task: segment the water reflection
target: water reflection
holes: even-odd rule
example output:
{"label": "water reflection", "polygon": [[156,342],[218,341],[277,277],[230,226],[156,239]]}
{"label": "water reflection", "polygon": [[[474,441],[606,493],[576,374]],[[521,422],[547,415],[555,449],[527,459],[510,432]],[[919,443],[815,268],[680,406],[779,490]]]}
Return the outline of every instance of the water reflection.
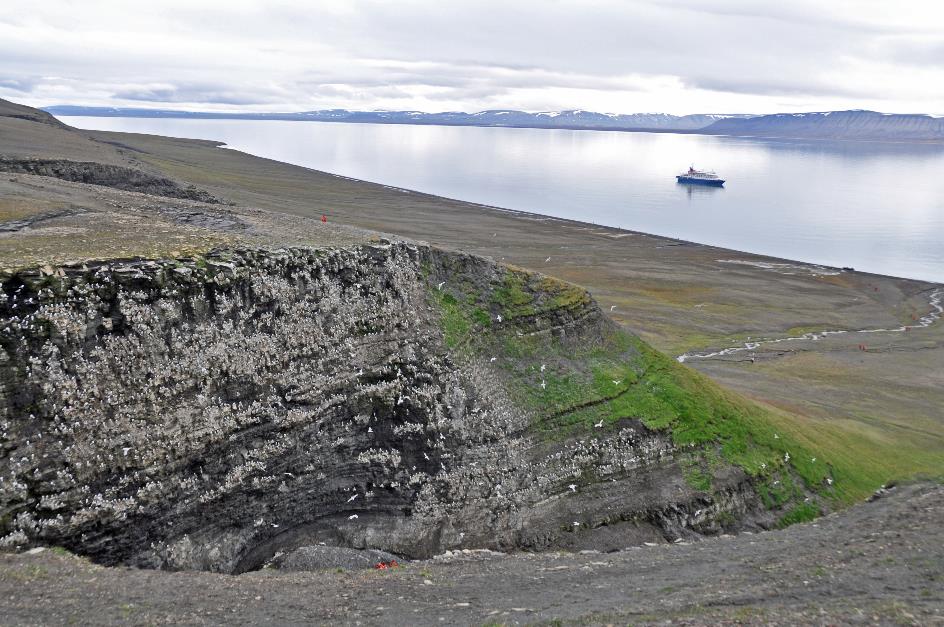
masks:
{"label": "water reflection", "polygon": [[706,196],[724,191],[724,186],[713,186],[688,183],[680,181],[676,183],[678,189],[684,192],[690,202],[695,196]]}
{"label": "water reflection", "polygon": [[784,153],[817,154],[840,157],[846,159],[866,160],[876,158],[916,159],[939,158],[944,157],[944,143],[924,143],[857,141],[809,140],[797,140],[777,138],[720,137],[723,141],[728,141],[732,144],[745,143],[754,144],[767,150]]}

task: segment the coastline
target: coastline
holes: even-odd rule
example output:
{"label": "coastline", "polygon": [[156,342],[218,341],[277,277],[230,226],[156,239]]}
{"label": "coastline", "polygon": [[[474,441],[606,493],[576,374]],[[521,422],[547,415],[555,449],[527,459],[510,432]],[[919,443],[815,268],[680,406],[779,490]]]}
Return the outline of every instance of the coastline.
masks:
{"label": "coastline", "polygon": [[[674,184],[670,190],[648,170],[639,176],[639,185],[626,186],[615,172],[601,176],[599,182],[620,185],[620,193],[598,194],[588,182],[555,182],[553,177],[569,175],[544,161],[536,165],[548,179],[549,192],[529,178],[526,160],[516,159],[506,164],[516,172],[506,181],[499,170],[478,168],[468,182],[452,183],[458,172],[442,170],[442,181],[433,178],[441,172],[421,157],[416,164],[424,174],[413,175],[406,169],[386,169],[376,148],[365,150],[366,167],[353,167],[346,161],[337,161],[317,150],[311,158],[293,149],[281,150],[250,139],[257,133],[265,133],[265,126],[247,126],[248,138],[237,128],[202,126],[196,121],[193,126],[171,124],[165,129],[159,122],[150,132],[232,141],[223,147],[263,158],[289,161],[313,171],[390,187],[410,195],[428,194],[454,203],[563,220],[585,221],[596,226],[608,226],[621,231],[647,234],[684,242],[692,242],[759,256],[838,268],[851,267],[872,274],[928,281],[944,281],[944,269],[931,239],[922,236],[918,249],[910,246],[900,236],[888,235],[888,256],[874,256],[869,248],[885,238],[884,230],[874,227],[885,222],[878,211],[879,203],[868,203],[868,217],[861,227],[856,224],[856,201],[837,198],[839,220],[822,220],[809,213],[797,223],[783,206],[816,207],[818,194],[808,192],[792,193],[789,199],[780,201],[767,218],[752,209],[753,204],[764,201],[765,188],[756,174],[732,192],[729,201],[719,197],[686,202],[682,188]],[[842,247],[822,246],[823,228],[827,237],[841,238],[844,227],[858,234]],[[325,141],[337,141],[357,132],[351,127],[339,136],[325,129]],[[563,198],[543,203],[531,200],[552,192]],[[759,140],[757,152],[768,152],[766,146],[782,140]],[[581,198],[588,194],[592,200],[580,216]],[[272,132],[291,137],[294,131],[284,126]],[[920,216],[929,203],[920,201],[913,213]],[[622,207],[639,202],[639,211],[622,211]],[[471,140],[488,142],[488,135],[476,135]],[[754,143],[752,138],[739,138],[731,142]],[[937,228],[937,219],[927,219],[928,227]],[[494,194],[485,189],[491,184],[499,186]],[[692,139],[694,149],[702,145],[702,140]],[[501,191],[520,182],[515,191]],[[776,235],[777,225],[783,226],[784,234]],[[312,142],[322,136],[313,129]],[[650,203],[645,196],[650,193],[657,199]],[[87,125],[95,128],[95,120],[84,120]],[[699,208],[713,209],[711,213],[695,211]],[[372,131],[366,137],[368,141],[376,137]],[[732,228],[722,226],[729,219]],[[831,184],[821,178],[819,185]],[[786,165],[800,167],[791,160]],[[581,169],[580,175],[592,174]]]}
{"label": "coastline", "polygon": [[260,116],[233,114],[217,114],[206,112],[184,112],[179,116],[138,114],[134,115],[121,114],[87,113],[52,114],[57,118],[84,117],[177,120],[230,120],[307,122],[342,124],[392,125],[520,129],[586,131],[595,132],[642,133],[694,135],[756,139],[828,142],[876,143],[887,144],[944,145],[944,138],[894,139],[890,138],[820,137],[807,135],[743,134],[721,132],[705,132],[707,127],[690,129],[677,128],[627,127],[606,127],[571,124],[558,125],[522,124],[461,123],[445,121],[426,122],[413,120],[368,120],[332,119],[307,119],[298,117],[293,114],[276,114]]}
{"label": "coastline", "polygon": [[671,245],[684,246],[696,246],[731,253],[735,256],[750,257],[762,262],[827,269],[838,272],[851,272],[880,279],[921,282],[934,286],[944,286],[944,281],[937,281],[916,277],[910,277],[845,267],[787,257],[782,257],[761,252],[729,247],[604,224],[584,221],[573,218],[565,218],[537,212],[510,208],[453,197],[440,195],[422,191],[349,176],[273,159],[230,147],[224,142],[216,142],[219,148],[233,151],[257,159],[264,159],[288,166],[301,168],[316,174],[345,180],[356,184],[375,185],[397,192],[427,198],[433,201],[462,204],[481,210],[500,212],[525,220],[554,222],[579,228],[603,229],[615,232],[617,237],[626,236],[646,237],[663,240]]}

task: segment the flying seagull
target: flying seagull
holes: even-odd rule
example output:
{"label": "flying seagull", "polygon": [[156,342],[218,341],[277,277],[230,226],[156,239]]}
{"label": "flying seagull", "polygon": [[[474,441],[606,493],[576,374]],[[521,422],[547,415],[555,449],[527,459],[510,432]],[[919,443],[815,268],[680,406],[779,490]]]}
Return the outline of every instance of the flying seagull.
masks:
{"label": "flying seagull", "polygon": [[617,305],[612,305],[610,308],[610,310],[611,312],[615,310],[616,306]]}
{"label": "flying seagull", "polygon": [[549,262],[551,259],[551,257],[550,256],[545,259],[545,263]]}
{"label": "flying seagull", "polygon": [[357,494],[355,494],[347,500],[347,503],[353,502],[359,495]]}
{"label": "flying seagull", "polygon": [[358,516],[357,514],[353,514],[347,518],[350,520],[353,520],[358,518]]}
{"label": "flying seagull", "polygon": [[597,428],[602,428],[604,423],[605,422],[601,419],[599,422],[594,424],[594,427]]}
{"label": "flying seagull", "polygon": [[441,291],[445,283],[445,281],[438,283],[437,288],[440,292]]}

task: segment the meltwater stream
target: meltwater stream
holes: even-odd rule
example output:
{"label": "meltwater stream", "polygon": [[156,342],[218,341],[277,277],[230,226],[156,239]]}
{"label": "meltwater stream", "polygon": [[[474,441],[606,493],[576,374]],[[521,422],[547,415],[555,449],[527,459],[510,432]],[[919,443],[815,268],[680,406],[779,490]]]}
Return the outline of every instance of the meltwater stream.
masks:
{"label": "meltwater stream", "polygon": [[809,332],[799,336],[792,336],[777,338],[760,339],[746,342],[740,345],[713,352],[690,352],[676,357],[677,361],[684,363],[691,360],[702,360],[725,356],[748,351],[753,351],[763,346],[787,342],[806,341],[818,341],[833,335],[856,334],[897,333],[907,332],[912,329],[928,327],[940,318],[944,312],[944,287],[932,291],[929,295],[930,311],[910,325],[904,325],[894,328],[881,328],[850,330],[825,330],[817,332]]}

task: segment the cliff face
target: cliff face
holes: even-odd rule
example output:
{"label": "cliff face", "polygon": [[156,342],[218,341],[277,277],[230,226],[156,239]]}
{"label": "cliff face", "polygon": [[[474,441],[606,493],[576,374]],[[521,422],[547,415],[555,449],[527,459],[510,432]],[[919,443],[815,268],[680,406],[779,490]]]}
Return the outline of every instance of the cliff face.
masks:
{"label": "cliff face", "polygon": [[[691,481],[692,451],[678,448],[669,432],[649,429],[630,411],[581,428],[568,418],[629,391],[590,401],[529,400],[575,378],[582,367],[570,357],[576,349],[607,350],[615,329],[583,290],[493,264],[483,259],[414,245],[381,243],[347,249],[229,250],[190,260],[113,262],[90,267],[47,268],[6,278],[0,299],[0,542],[5,545],[58,544],[103,563],[239,572],[258,567],[277,552],[312,544],[378,548],[417,558],[455,547],[520,548],[619,548],[646,540],[676,538],[770,519],[746,474],[731,465],[712,464],[710,488]],[[561,346],[559,361],[541,363],[527,350],[536,344]],[[630,359],[639,351],[631,344],[619,345],[620,356]]]}

